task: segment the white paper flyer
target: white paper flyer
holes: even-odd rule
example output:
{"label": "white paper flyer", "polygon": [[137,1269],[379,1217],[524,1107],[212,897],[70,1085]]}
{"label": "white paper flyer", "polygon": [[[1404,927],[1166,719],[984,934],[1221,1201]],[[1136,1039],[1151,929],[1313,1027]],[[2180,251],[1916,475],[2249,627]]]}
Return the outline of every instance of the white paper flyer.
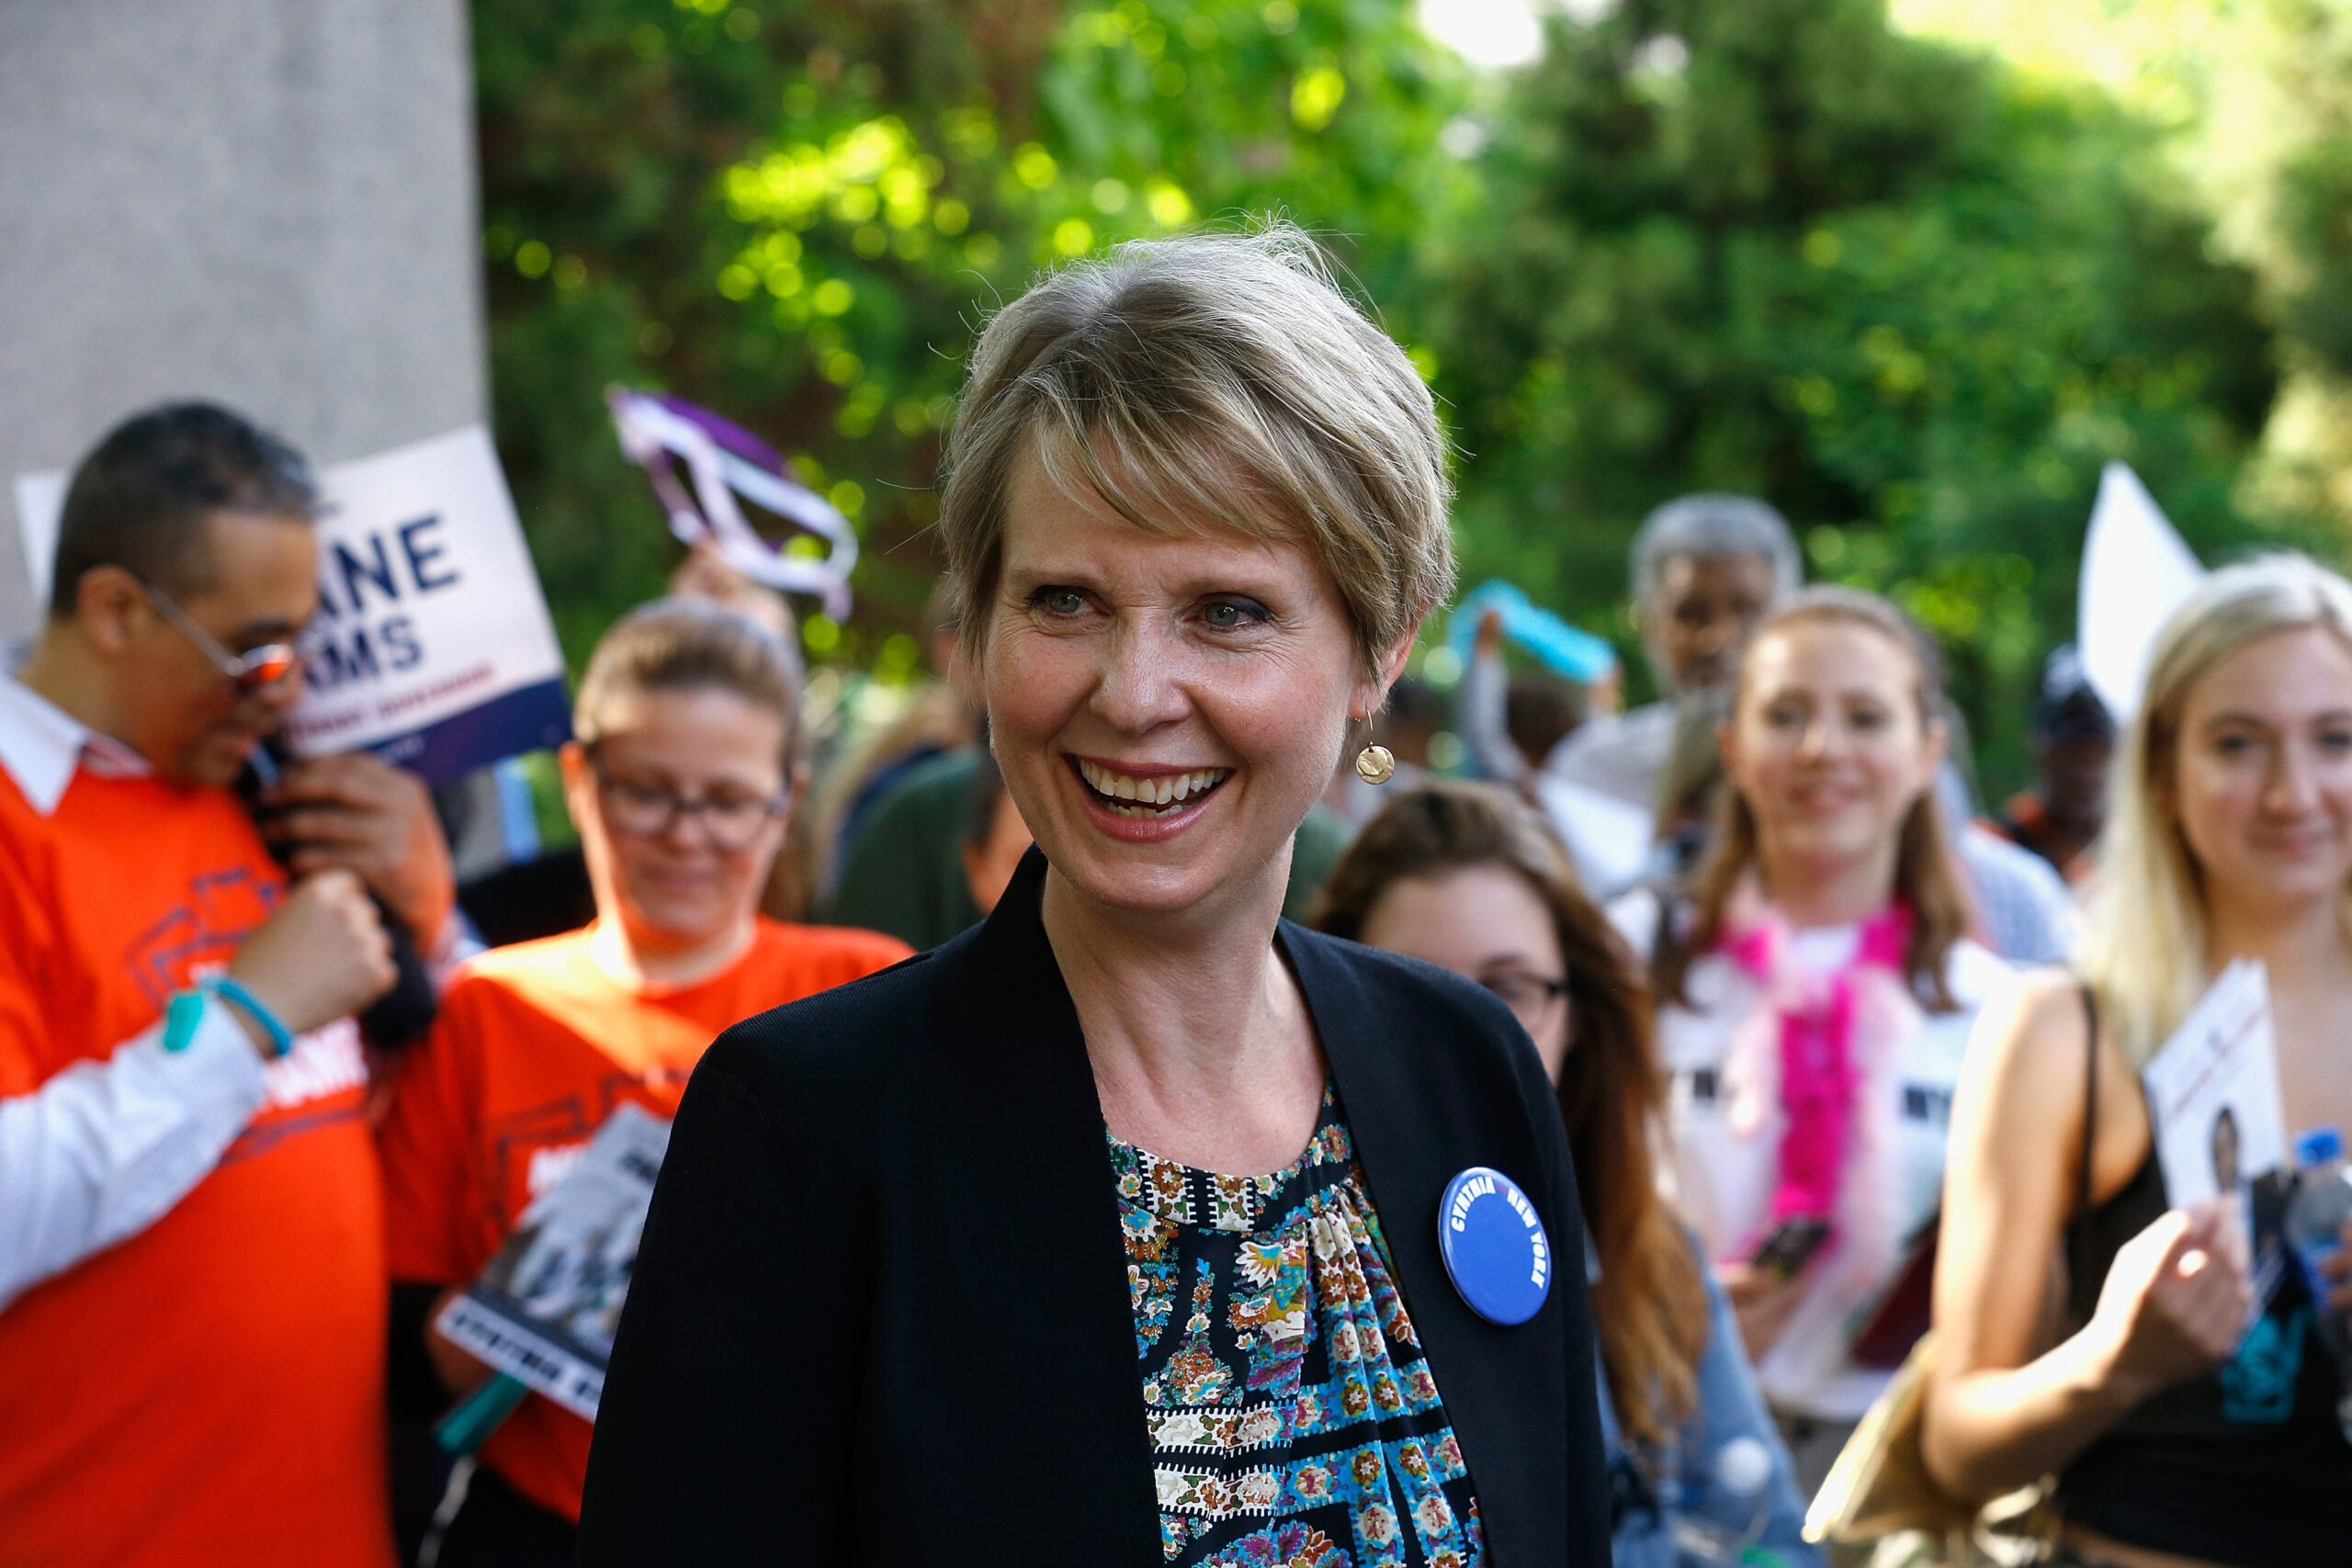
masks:
{"label": "white paper flyer", "polygon": [[2243,1195],[2259,1179],[2288,1168],[2289,1151],[2265,968],[2259,963],[2238,959],[2230,964],[2147,1066],[2144,1080],[2168,1201],[2173,1208],[2189,1208],[2225,1194]]}
{"label": "white paper flyer", "polygon": [[519,1226],[469,1292],[453,1298],[435,1321],[440,1334],[478,1359],[593,1422],[655,1182],[666,1147],[671,1124],[630,1103],[614,1111],[565,1176],[529,1205]]}

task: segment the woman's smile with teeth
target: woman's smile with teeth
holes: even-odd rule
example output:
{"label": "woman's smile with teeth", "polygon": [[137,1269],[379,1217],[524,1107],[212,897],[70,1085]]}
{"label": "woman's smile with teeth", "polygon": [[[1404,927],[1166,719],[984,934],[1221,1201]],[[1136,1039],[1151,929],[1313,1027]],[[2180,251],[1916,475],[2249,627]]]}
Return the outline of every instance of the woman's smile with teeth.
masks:
{"label": "woman's smile with teeth", "polygon": [[1140,818],[1159,816],[1194,802],[1222,783],[1230,774],[1231,769],[1210,768],[1142,777],[1124,773],[1082,759],[1074,759],[1080,775],[1102,806],[1117,815]]}

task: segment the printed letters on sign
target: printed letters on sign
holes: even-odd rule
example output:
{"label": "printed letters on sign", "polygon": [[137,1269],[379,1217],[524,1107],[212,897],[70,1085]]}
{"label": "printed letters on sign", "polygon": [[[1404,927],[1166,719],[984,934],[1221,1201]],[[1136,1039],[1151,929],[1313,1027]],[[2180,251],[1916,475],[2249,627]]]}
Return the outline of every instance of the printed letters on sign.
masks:
{"label": "printed letters on sign", "polygon": [[[512,502],[486,430],[472,427],[322,472],[317,611],[304,637],[304,691],[285,728],[286,743],[300,756],[368,749],[438,784],[507,756],[559,744],[570,735],[561,655]],[[46,596],[65,475],[20,476],[16,488],[30,575],[38,598]]]}

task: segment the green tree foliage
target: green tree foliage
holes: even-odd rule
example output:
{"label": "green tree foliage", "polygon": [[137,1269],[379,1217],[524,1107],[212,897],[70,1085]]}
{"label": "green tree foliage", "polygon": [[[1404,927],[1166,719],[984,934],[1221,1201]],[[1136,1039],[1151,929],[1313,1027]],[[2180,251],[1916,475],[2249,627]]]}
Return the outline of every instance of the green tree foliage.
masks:
{"label": "green tree foliage", "polygon": [[[796,453],[815,452],[808,476],[831,489],[844,475],[870,476],[854,440],[831,430],[845,396],[822,372],[827,345],[786,334],[717,286],[743,251],[747,227],[729,217],[720,180],[786,118],[812,113],[820,100],[953,107],[1033,75],[1058,20],[1054,6],[1001,0],[827,6],[674,5],[666,0],[479,0],[473,8],[493,389],[499,444],[565,644],[576,660],[617,612],[658,592],[675,554],[645,485],[618,455],[601,395],[612,382],[666,387],[736,417]],[[920,302],[944,329],[956,331],[960,300]],[[832,345],[842,348],[838,320],[819,314]],[[869,294],[860,316],[874,317],[884,303]]]}
{"label": "green tree foliage", "polygon": [[[2176,188],[2159,134],[2105,97],[1890,30],[1880,0],[1627,0],[1590,25],[1555,18],[1542,62],[1486,91],[1411,26],[1408,0],[479,0],[474,10],[497,434],[567,646],[577,657],[616,612],[657,591],[674,555],[645,488],[616,451],[600,395],[612,381],[671,389],[765,434],[856,520],[865,538],[854,624],[808,623],[811,653],[894,672],[910,666],[934,565],[932,480],[972,333],[1041,265],[1189,223],[1277,210],[1324,233],[1442,392],[1463,451],[1462,548],[1473,574],[1501,574],[1623,642],[1623,546],[1649,505],[1697,487],[1764,493],[1796,521],[1820,573],[1894,591],[1942,637],[1996,776],[2011,776],[2031,662],[2072,626],[2075,562],[2100,463],[2131,460],[2202,550],[2247,537],[2230,490],[2275,396],[2274,347],[2245,272],[2217,260],[2205,225]],[[2317,143],[2278,204],[2304,282],[2288,306],[2311,354],[2352,354],[2345,162]]]}
{"label": "green tree foliage", "polygon": [[1546,53],[1496,115],[1482,219],[1453,236],[1432,270],[1429,316],[1468,453],[1462,518],[1470,570],[1507,574],[1620,637],[1625,542],[1648,506],[1686,490],[1722,489],[1765,494],[1791,515],[1821,574],[1895,592],[1945,641],[1976,731],[2013,773],[2031,661],[2070,626],[2083,525],[2104,459],[2132,461],[2200,548],[2245,536],[2227,498],[2236,467],[2258,434],[2276,389],[2269,344],[2246,273],[2211,259],[2206,226],[2166,186],[2153,135],[2089,91],[2059,90],[1889,29],[1878,0],[1630,0],[1596,23],[1553,22]]}
{"label": "green tree foliage", "polygon": [[2282,314],[2298,343],[2324,370],[2339,378],[2352,378],[2352,131],[2338,131],[2301,150],[2281,173],[2278,194],[2278,235],[2287,254],[2290,279],[2284,292]]}
{"label": "green tree foliage", "polygon": [[617,457],[600,399],[605,384],[658,385],[716,409],[771,437],[865,535],[856,624],[807,623],[811,653],[903,669],[915,661],[917,619],[936,566],[927,536],[940,442],[976,325],[1041,265],[1205,219],[1277,210],[1327,232],[1376,298],[1399,286],[1428,217],[1461,195],[1463,170],[1437,143],[1463,93],[1457,64],[1409,27],[1407,0],[1132,0],[1094,11],[1037,2],[872,0],[819,7],[697,0],[481,0],[475,9],[494,379],[501,446],[567,646],[577,658],[615,613],[657,591],[674,551],[642,484]]}

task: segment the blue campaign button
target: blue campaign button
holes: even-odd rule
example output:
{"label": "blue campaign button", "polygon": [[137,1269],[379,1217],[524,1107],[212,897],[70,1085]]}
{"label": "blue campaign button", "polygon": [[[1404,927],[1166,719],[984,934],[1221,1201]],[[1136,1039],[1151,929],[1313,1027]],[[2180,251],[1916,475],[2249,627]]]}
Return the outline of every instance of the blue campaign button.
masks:
{"label": "blue campaign button", "polygon": [[1503,1327],[1522,1324],[1535,1316],[1548,1297],[1553,1264],[1550,1242],[1533,1203],[1510,1179],[1489,1168],[1473,1166],[1454,1177],[1443,1193],[1439,1219],[1441,1254],[1450,1279],[1467,1304],[1481,1317]]}

